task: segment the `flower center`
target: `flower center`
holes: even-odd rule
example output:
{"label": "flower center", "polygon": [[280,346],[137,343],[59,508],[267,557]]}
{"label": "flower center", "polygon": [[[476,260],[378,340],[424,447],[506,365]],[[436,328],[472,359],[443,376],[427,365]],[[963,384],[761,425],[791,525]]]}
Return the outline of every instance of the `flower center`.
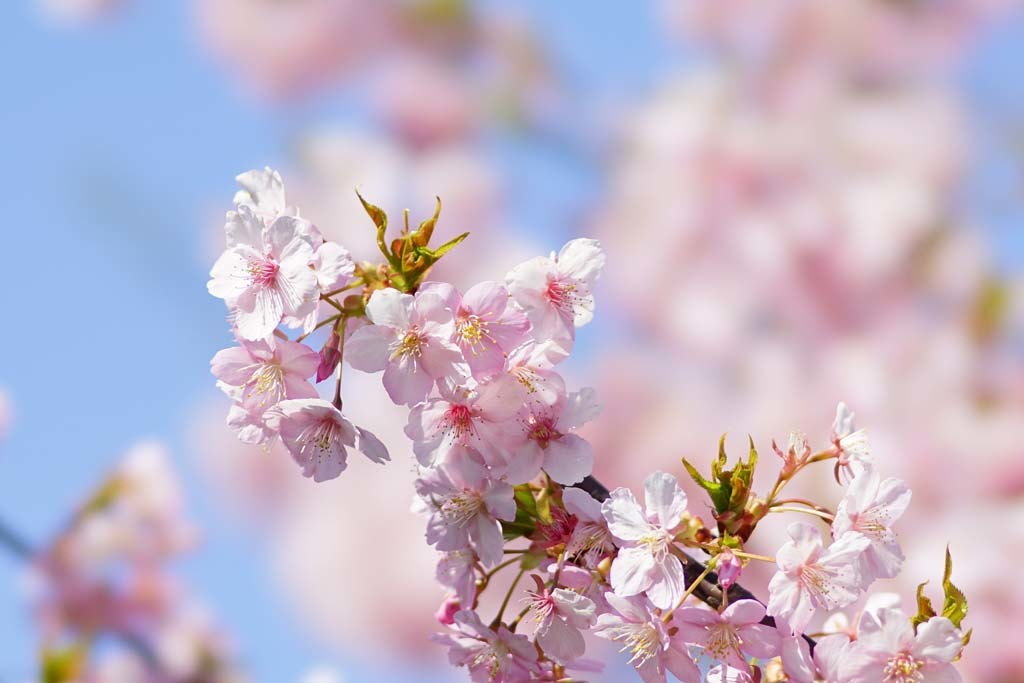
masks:
{"label": "flower center", "polygon": [[705,649],[711,656],[720,661],[724,661],[729,654],[738,653],[741,642],[736,629],[730,624],[720,623],[712,625],[708,629],[708,637]]}
{"label": "flower center", "polygon": [[574,530],[567,548],[567,553],[574,557],[581,557],[585,566],[592,567],[596,566],[602,557],[614,549],[609,533],[606,527],[596,522],[588,521],[579,523]]}
{"label": "flower center", "polygon": [[509,648],[501,641],[488,643],[475,656],[470,666],[471,669],[484,668],[489,674],[488,681],[501,680],[500,676],[502,672],[504,662],[511,654]]}
{"label": "flower center", "polygon": [[391,350],[391,360],[397,360],[403,358],[418,358],[422,353],[422,347],[426,344],[427,339],[418,328],[414,327],[408,329],[404,335],[397,341],[392,343]]}
{"label": "flower center", "polygon": [[656,627],[652,623],[636,624],[624,638],[625,644],[622,650],[631,652],[630,663],[637,667],[658,654],[661,649],[661,639]]}
{"label": "flower center", "polygon": [[454,404],[449,407],[441,424],[441,431],[456,442],[462,443],[468,436],[473,435],[473,413],[469,406],[461,404]]}
{"label": "flower center", "polygon": [[905,651],[897,654],[888,661],[883,672],[885,676],[883,683],[919,683],[925,680],[924,675],[920,670],[924,665],[923,661],[915,659],[910,653]]}
{"label": "flower center", "polygon": [[574,282],[552,278],[548,280],[545,297],[558,311],[566,315],[574,315],[576,307],[581,304],[585,295],[580,285]]}
{"label": "flower center", "polygon": [[283,368],[276,362],[262,364],[253,374],[249,381],[252,392],[260,396],[259,406],[275,405],[283,398],[284,390],[283,378],[284,374]]}
{"label": "flower center", "polygon": [[440,506],[440,512],[445,521],[450,525],[463,527],[470,523],[480,512],[483,507],[483,500],[477,492],[465,490],[461,492],[453,494],[444,499]]}
{"label": "flower center", "polygon": [[302,451],[307,452],[312,449],[312,456],[316,457],[318,461],[322,461],[324,456],[332,453],[334,445],[342,436],[341,426],[333,420],[326,419],[317,422],[307,428],[299,438],[302,445]]}
{"label": "flower center", "polygon": [[554,421],[550,418],[539,418],[532,415],[529,419],[529,438],[537,442],[541,448],[546,448],[551,441],[559,438],[563,435],[554,427]]}
{"label": "flower center", "polygon": [[248,270],[252,284],[262,287],[269,287],[274,285],[276,281],[276,277],[280,268],[278,263],[268,256],[261,260],[250,260]]}
{"label": "flower center", "polygon": [[648,535],[641,538],[638,542],[647,546],[649,550],[656,560],[661,561],[666,555],[672,540],[672,536],[662,529],[652,529]]}
{"label": "flower center", "polygon": [[456,327],[456,336],[458,343],[462,346],[468,347],[474,355],[478,355],[481,348],[485,346],[485,341],[493,341],[488,330],[488,322],[481,320],[477,315],[467,315],[458,319]]}
{"label": "flower center", "polygon": [[833,590],[832,581],[832,574],[822,566],[816,564],[800,566],[799,573],[799,580],[801,585],[812,594],[812,596],[818,598],[826,607],[833,603],[831,596]]}

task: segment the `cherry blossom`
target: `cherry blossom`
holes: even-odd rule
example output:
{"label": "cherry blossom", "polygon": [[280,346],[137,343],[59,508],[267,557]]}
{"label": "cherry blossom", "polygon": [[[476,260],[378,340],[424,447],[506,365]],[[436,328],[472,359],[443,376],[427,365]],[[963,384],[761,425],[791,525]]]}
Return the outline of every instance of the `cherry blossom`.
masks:
{"label": "cherry blossom", "polygon": [[476,575],[474,569],[477,562],[477,556],[469,547],[442,553],[437,565],[435,576],[438,583],[450,590],[460,604],[467,605],[472,605],[476,595]]}
{"label": "cherry blossom", "polygon": [[474,377],[482,377],[501,370],[504,366],[506,356],[525,340],[530,324],[523,312],[511,301],[505,287],[495,282],[484,282],[473,286],[462,296],[453,288],[448,300],[454,319],[454,329],[452,340],[460,349]]}
{"label": "cherry blossom", "polygon": [[700,681],[700,672],[682,641],[669,637],[666,625],[652,609],[650,602],[641,596],[623,597],[615,593],[606,593],[605,598],[614,611],[599,614],[594,632],[596,636],[617,642],[630,656],[630,662],[645,683],[666,683],[666,670],[681,681]]}
{"label": "cherry blossom", "polygon": [[780,639],[776,629],[758,623],[765,617],[765,606],[754,600],[740,600],[731,604],[721,613],[705,607],[682,607],[673,614],[672,625],[680,629],[677,637],[685,642],[700,647],[709,656],[723,664],[741,671],[750,671],[746,658],[770,659],[779,653]]}
{"label": "cherry blossom", "polygon": [[318,301],[317,279],[309,265],[313,257],[313,249],[305,222],[293,216],[280,216],[267,226],[248,206],[242,205],[235,211],[229,212],[226,226],[227,248],[211,269],[208,290],[213,295],[226,301],[240,337],[255,341],[269,336],[286,315],[300,320],[314,310]]}
{"label": "cherry blossom", "polygon": [[596,621],[596,607],[593,601],[573,591],[560,588],[548,590],[538,576],[533,575],[537,590],[528,593],[529,607],[537,622],[536,634],[538,643],[547,655],[557,663],[566,664],[582,656],[585,651],[585,642],[581,631],[591,629]]}
{"label": "cherry blossom", "polygon": [[[440,397],[429,399],[413,408],[405,432],[413,442],[413,450],[421,464],[425,466],[445,461],[453,449],[470,447],[478,451],[491,464],[507,464],[506,456],[525,440],[514,420],[515,413],[519,405],[519,387],[508,378],[499,376],[495,379],[469,387],[440,385]],[[522,482],[532,478],[540,467],[528,466],[526,476],[518,477]]]}
{"label": "cherry blossom", "polygon": [[434,640],[449,647],[449,660],[453,665],[468,668],[472,680],[476,683],[514,683],[531,680],[531,675],[539,673],[536,649],[527,637],[510,632],[502,623],[495,631],[486,627],[475,612],[464,610],[454,615],[455,627],[451,632],[435,635]]}
{"label": "cherry blossom", "polygon": [[616,547],[603,514],[601,504],[584,492],[575,488],[565,488],[562,494],[566,510],[577,518],[566,547],[566,552],[570,557],[579,558],[585,567],[594,568],[605,557],[613,553]]}
{"label": "cherry blossom", "polygon": [[390,457],[384,445],[370,432],[354,425],[331,403],[319,398],[280,401],[273,414],[282,440],[295,461],[303,468],[303,475],[320,482],[336,478],[347,467],[347,448],[354,448],[376,463],[387,462]]}
{"label": "cherry blossom", "polygon": [[598,241],[590,239],[575,239],[564,245],[557,256],[553,253],[548,257],[537,257],[514,268],[507,276],[508,291],[525,311],[534,327],[534,336],[539,340],[555,340],[567,348],[571,348],[576,328],[585,325],[593,319],[594,305],[593,288],[604,266],[605,256]]}
{"label": "cherry blossom", "polygon": [[949,619],[942,617],[933,617],[918,626],[915,632],[909,619],[901,611],[885,609],[876,615],[864,615],[857,639],[850,647],[840,666],[841,680],[845,683],[875,683],[880,680],[895,683],[958,683],[963,679],[952,664],[963,648],[962,635]]}
{"label": "cherry blossom", "polygon": [[837,458],[837,473],[841,473],[849,480],[865,467],[874,464],[866,432],[862,429],[856,429],[854,421],[855,414],[849,410],[845,403],[838,403],[834,424],[832,438]]}
{"label": "cherry blossom", "polygon": [[240,345],[217,352],[211,361],[211,372],[226,386],[240,389],[238,401],[245,410],[260,415],[284,399],[313,398],[317,396],[316,388],[307,380],[316,370],[319,360],[319,356],[304,344],[272,339],[252,341],[241,339]]}
{"label": "cherry blossom", "polygon": [[420,509],[428,514],[427,542],[443,551],[453,551],[472,547],[485,565],[492,566],[500,563],[503,552],[502,526],[499,520],[512,521],[515,517],[515,504],[512,487],[507,483],[490,479],[486,466],[477,460],[475,454],[465,449],[461,449],[443,464],[426,471],[416,482],[416,491],[421,503]]}
{"label": "cherry blossom", "polygon": [[869,544],[869,539],[857,533],[846,533],[826,549],[823,545],[821,534],[816,528],[801,521],[789,525],[788,532],[791,540],[784,544],[777,553],[778,570],[769,583],[769,600],[767,614],[786,619],[793,633],[803,632],[818,607],[833,609],[852,603],[861,593],[861,578],[856,566],[856,560]]}
{"label": "cherry blossom", "polygon": [[526,404],[519,418],[527,439],[525,445],[515,456],[542,463],[543,469],[558,483],[569,485],[579,482],[592,472],[594,458],[592,446],[581,437],[573,433],[577,429],[597,415],[600,409],[596,401],[596,392],[588,388],[579,392],[575,392],[547,407]]}
{"label": "cherry blossom", "polygon": [[384,371],[383,383],[393,401],[398,404],[413,405],[425,399],[436,381],[458,377],[457,365],[462,359],[458,349],[450,343],[453,325],[452,315],[439,295],[427,290],[414,296],[389,288],[374,291],[366,307],[366,315],[373,324],[358,329],[346,343],[346,359],[352,367],[368,372]]}
{"label": "cherry blossom", "polygon": [[683,521],[686,510],[687,498],[673,475],[656,471],[645,480],[646,516],[630,490],[623,488],[615,489],[601,507],[611,533],[621,546],[611,568],[611,585],[617,595],[627,597],[645,593],[656,607],[663,609],[674,609],[685,592],[685,580],[681,561],[671,551],[675,533]]}
{"label": "cherry blossom", "polygon": [[512,377],[524,388],[525,400],[534,405],[547,406],[552,405],[565,395],[565,384],[563,378],[553,370],[554,366],[566,358],[566,354],[563,348],[554,342],[537,343],[531,340],[513,350],[507,359],[505,372]]}
{"label": "cherry blossom", "polygon": [[869,539],[870,544],[859,558],[860,572],[866,586],[876,578],[892,578],[898,575],[904,557],[892,528],[893,523],[902,516],[910,502],[912,493],[903,480],[891,477],[884,480],[874,468],[866,468],[852,480],[846,494],[837,507],[832,529],[833,537],[840,537],[849,532],[860,533]]}

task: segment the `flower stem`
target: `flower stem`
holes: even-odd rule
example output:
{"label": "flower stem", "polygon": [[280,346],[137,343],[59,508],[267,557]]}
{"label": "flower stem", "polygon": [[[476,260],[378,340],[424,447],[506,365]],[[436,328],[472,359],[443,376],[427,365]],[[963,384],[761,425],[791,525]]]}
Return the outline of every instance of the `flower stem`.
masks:
{"label": "flower stem", "polygon": [[491,624],[491,628],[494,629],[500,624],[505,610],[510,600],[511,596],[522,577],[526,571],[525,569],[520,569],[506,594],[500,607],[497,615]]}
{"label": "flower stem", "polygon": [[778,513],[791,512],[803,513],[819,517],[830,523],[834,520],[834,515],[830,514],[829,512],[811,508],[797,507],[778,505],[769,508],[769,511]]}
{"label": "flower stem", "polygon": [[324,320],[318,323],[313,329],[308,332],[301,335],[296,339],[296,342],[301,342],[316,330],[327,325],[332,323],[338,320],[342,315],[339,313]]}
{"label": "flower stem", "polygon": [[712,566],[706,566],[703,570],[691,584],[678,602],[675,608],[667,612],[663,615],[662,620],[667,623],[672,617],[673,612],[681,607],[689,596],[693,594],[704,580],[712,571]]}
{"label": "flower stem", "polygon": [[334,397],[332,403],[338,411],[342,411],[342,400],[341,395],[344,358],[345,332],[347,317],[342,316],[338,325],[339,336],[338,349],[339,353],[337,371],[337,377],[335,387]]}

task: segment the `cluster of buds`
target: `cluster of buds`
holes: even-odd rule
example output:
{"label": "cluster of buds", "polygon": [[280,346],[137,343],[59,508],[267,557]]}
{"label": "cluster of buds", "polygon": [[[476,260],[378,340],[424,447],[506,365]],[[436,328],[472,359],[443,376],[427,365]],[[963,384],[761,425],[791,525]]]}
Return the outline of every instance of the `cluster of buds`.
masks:
{"label": "cluster of buds", "polygon": [[[578,329],[594,317],[594,287],[604,266],[605,255],[596,240],[573,239],[556,254],[534,258],[512,269],[501,282],[482,282],[464,293],[447,283],[428,280],[430,268],[466,235],[433,249],[429,246],[438,214],[388,241],[386,213],[365,201],[383,263],[357,263],[286,202],[281,177],[270,169],[245,173],[226,226],[228,248],[211,271],[210,292],[226,301],[238,346],[217,353],[211,365],[221,387],[235,401],[227,419],[244,441],[265,443],[279,438],[306,476],[322,482],[344,471],[349,447],[380,463],[391,458],[379,439],[343,416],[341,386],[343,364],[381,376],[391,401],[410,408],[406,429],[417,466],[414,508],[427,518],[426,540],[440,553],[436,577],[449,594],[436,615],[447,630],[435,637],[475,682],[575,681],[601,666],[585,658],[588,634],[618,643],[645,682],[665,681],[669,673],[684,682],[781,680],[834,683],[960,681],[954,665],[968,639],[960,630],[967,601],[951,583],[948,557],[943,608],[938,614],[920,591],[917,614],[910,618],[888,603],[816,641],[803,634],[820,611],[837,611],[858,601],[876,579],[898,575],[903,558],[892,527],[911,501],[908,486],[876,472],[865,433],[854,428],[852,414],[840,403],[830,445],[814,454],[802,436],[793,436],[773,488],[763,497],[752,488],[759,457],[751,439],[749,457],[728,469],[724,438],[708,479],[684,459],[684,468],[710,499],[716,525],[711,528],[689,511],[687,497],[672,473],[654,472],[645,481],[644,506],[625,487],[609,491],[593,478],[594,450],[576,431],[600,412],[593,389],[569,390],[557,367],[572,353]],[[809,466],[834,461],[837,483],[846,487],[835,511],[810,500],[781,497],[786,485]],[[807,514],[815,524],[795,522],[774,557],[748,552],[746,546],[761,521],[771,513]],[[764,604],[736,582],[745,567],[758,560],[777,566]],[[494,617],[482,617],[484,592],[497,585],[506,590]],[[332,400],[321,398],[314,384],[337,374]],[[319,351],[303,342],[322,327],[325,340]],[[280,327],[303,328],[294,341]]]}

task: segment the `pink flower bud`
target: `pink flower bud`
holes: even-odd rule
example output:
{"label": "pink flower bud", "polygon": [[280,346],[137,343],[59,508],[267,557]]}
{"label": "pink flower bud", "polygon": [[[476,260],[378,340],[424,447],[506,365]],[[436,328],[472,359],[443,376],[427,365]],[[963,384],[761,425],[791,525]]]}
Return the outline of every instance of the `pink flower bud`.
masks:
{"label": "pink flower bud", "polygon": [[458,599],[453,595],[447,598],[440,606],[434,616],[440,624],[448,626],[454,624],[454,615],[461,610],[461,605]]}
{"label": "pink flower bud", "polygon": [[720,585],[722,589],[727,591],[738,579],[742,570],[741,564],[737,557],[729,550],[726,550],[718,555],[717,570]]}

